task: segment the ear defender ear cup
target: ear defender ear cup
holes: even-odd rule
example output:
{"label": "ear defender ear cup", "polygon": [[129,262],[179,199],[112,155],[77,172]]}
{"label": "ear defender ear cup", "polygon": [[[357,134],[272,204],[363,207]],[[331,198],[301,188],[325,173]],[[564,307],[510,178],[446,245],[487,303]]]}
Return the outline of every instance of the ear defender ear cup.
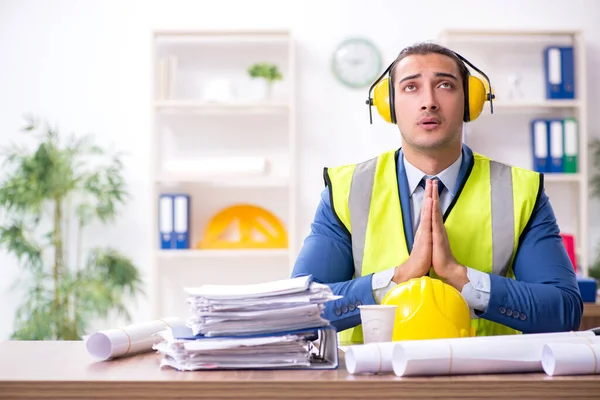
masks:
{"label": "ear defender ear cup", "polygon": [[389,84],[389,78],[384,78],[379,81],[375,86],[373,90],[373,94],[372,103],[376,108],[379,114],[386,122],[391,123],[396,123],[393,113],[393,102],[392,98],[389,94],[393,95],[392,89]]}
{"label": "ear defender ear cup", "polygon": [[465,102],[465,116],[464,121],[468,122],[476,120],[480,115],[487,100],[487,90],[485,84],[478,78],[473,76],[469,76],[468,85],[468,91],[467,98]]}
{"label": "ear defender ear cup", "polygon": [[390,75],[387,80],[388,80],[389,98],[389,105],[390,109],[391,123],[395,124],[398,122],[397,121],[395,113],[395,94],[394,85]]}

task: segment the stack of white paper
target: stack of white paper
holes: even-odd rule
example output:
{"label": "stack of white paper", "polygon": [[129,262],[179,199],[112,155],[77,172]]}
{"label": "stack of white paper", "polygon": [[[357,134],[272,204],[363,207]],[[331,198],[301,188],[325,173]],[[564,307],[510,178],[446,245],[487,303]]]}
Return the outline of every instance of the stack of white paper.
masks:
{"label": "stack of white paper", "polygon": [[[161,334],[164,340],[153,347],[163,355],[161,365],[181,370],[259,368],[306,368],[320,362],[323,366],[337,364],[337,357],[325,356],[323,347],[314,344],[335,341],[335,332],[328,321],[321,316],[325,302],[338,298],[328,286],[313,282],[311,276],[253,285],[207,285],[196,288],[187,288],[188,300],[192,314],[186,327],[178,327]],[[335,342],[333,349],[338,350]]]}
{"label": "stack of white paper", "polygon": [[196,288],[186,288],[192,315],[187,324],[192,328],[194,335],[213,336],[259,334],[285,331],[329,325],[329,321],[321,317],[325,302],[339,297],[334,295],[328,286],[310,281],[312,277],[308,276],[256,285],[207,285]]}
{"label": "stack of white paper", "polygon": [[153,347],[164,355],[160,366],[168,366],[180,370],[269,368],[289,368],[308,367],[311,363],[312,356],[318,352],[311,340],[316,338],[314,330],[310,331],[282,334],[248,337],[238,337],[185,338],[165,337],[164,341]]}

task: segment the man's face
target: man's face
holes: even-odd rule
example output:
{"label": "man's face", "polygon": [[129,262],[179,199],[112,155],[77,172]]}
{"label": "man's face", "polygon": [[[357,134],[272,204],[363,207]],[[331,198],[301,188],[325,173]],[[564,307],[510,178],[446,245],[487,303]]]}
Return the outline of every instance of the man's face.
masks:
{"label": "man's face", "polygon": [[394,78],[396,120],[401,132],[405,144],[417,150],[440,150],[461,141],[462,128],[464,109],[464,97],[462,80],[456,62],[448,56],[433,53],[426,55],[414,55],[408,56],[401,60],[396,67]]}

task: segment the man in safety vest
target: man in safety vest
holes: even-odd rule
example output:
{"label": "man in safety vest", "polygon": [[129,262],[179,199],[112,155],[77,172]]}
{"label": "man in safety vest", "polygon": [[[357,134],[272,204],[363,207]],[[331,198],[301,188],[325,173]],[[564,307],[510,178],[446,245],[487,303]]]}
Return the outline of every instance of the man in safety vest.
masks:
{"label": "man in safety vest", "polygon": [[543,187],[543,174],[503,164],[476,153],[462,143],[462,124],[477,119],[485,101],[492,101],[491,84],[486,89],[469,71],[465,63],[476,69],[471,63],[453,51],[433,43],[421,43],[404,49],[375,85],[374,98],[368,100],[369,107],[375,105],[384,119],[399,126],[403,146],[361,163],[324,169],[325,187],[309,235],[305,240],[291,276],[312,274],[315,280],[329,285],[342,298],[326,304],[324,315],[340,332],[341,344],[362,343],[358,305],[379,304],[387,292],[397,284],[426,275],[439,279],[459,290],[471,310],[472,323],[477,335],[486,335],[577,330],[582,316],[583,305],[574,270],[563,244],[551,205]]}

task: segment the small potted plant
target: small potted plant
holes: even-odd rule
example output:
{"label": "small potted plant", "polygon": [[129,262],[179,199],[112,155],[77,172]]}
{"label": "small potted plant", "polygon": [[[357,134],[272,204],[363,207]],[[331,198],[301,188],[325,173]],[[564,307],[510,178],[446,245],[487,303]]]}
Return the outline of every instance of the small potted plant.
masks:
{"label": "small potted plant", "polygon": [[257,63],[250,66],[247,71],[255,84],[260,85],[260,93],[257,97],[262,100],[271,98],[274,84],[276,81],[284,79],[283,77],[277,66],[277,65],[265,62]]}

